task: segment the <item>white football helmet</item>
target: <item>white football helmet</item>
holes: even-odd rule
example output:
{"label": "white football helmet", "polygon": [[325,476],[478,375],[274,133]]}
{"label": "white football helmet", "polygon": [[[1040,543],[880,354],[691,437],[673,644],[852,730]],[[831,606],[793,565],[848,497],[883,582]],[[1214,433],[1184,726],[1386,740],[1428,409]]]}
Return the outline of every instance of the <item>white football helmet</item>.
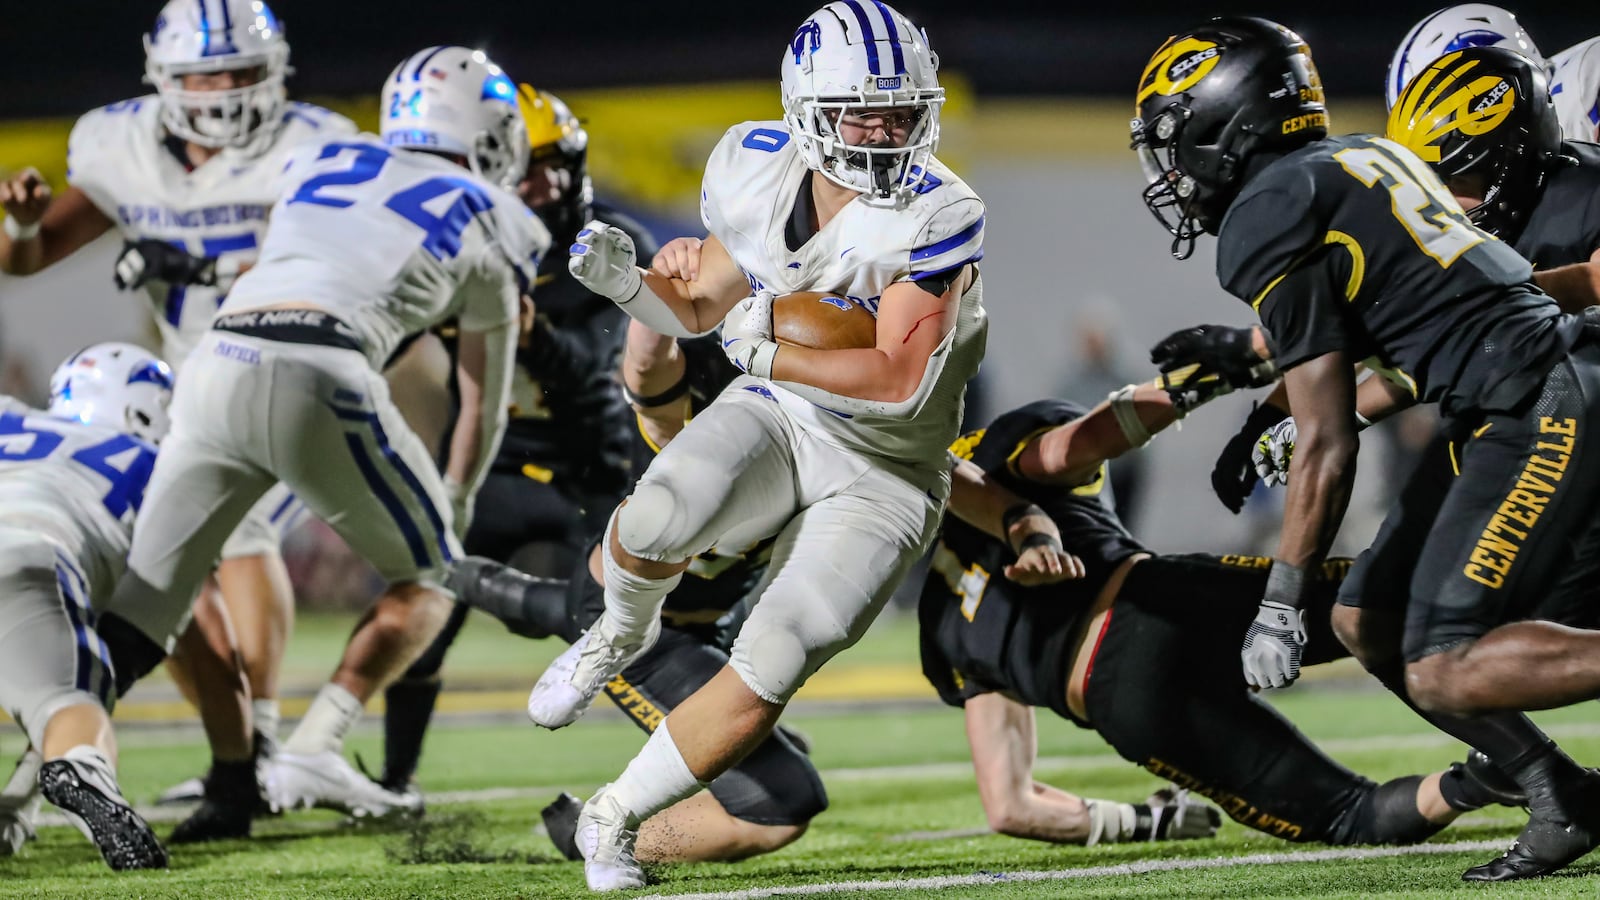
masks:
{"label": "white football helmet", "polygon": [[168,411],[173,391],[173,375],[166,363],[142,348],[128,343],[108,342],[89,346],[70,357],[53,372],[50,382],[50,401],[48,410],[51,414],[102,427],[113,428],[158,445],[170,427]]}
{"label": "white football helmet", "polygon": [[[262,0],[169,0],[145,38],[146,80],[156,87],[161,99],[163,123],[171,133],[185,140],[210,147],[244,147],[276,129],[287,100],[284,80],[289,71],[289,47],[278,19]],[[181,76],[258,68],[260,74],[256,83],[235,89],[200,91],[184,89]]]}
{"label": "white football helmet", "polygon": [[[946,96],[937,79],[938,58],[929,47],[926,34],[881,0],[836,0],[822,7],[800,26],[784,54],[781,72],[784,117],[805,165],[837,184],[866,194],[869,200],[903,205],[915,193],[939,138],[939,112]],[[846,145],[838,134],[838,118],[847,111],[860,114],[867,110],[908,109],[914,118],[903,147]]]}
{"label": "white football helmet", "polygon": [[1520,53],[1540,66],[1548,68],[1548,64],[1530,37],[1521,27],[1513,13],[1496,6],[1472,2],[1442,9],[1422,19],[1409,31],[1397,49],[1389,67],[1385,87],[1386,107],[1392,109],[1399,95],[1410,80],[1435,60],[1449,53],[1470,47],[1488,46],[1505,48]]}
{"label": "white football helmet", "polygon": [[482,51],[458,46],[435,46],[411,55],[391,72],[383,89],[380,133],[389,146],[447,153],[465,157],[473,173],[510,190],[525,173],[530,149],[525,125],[518,106],[516,85]]}

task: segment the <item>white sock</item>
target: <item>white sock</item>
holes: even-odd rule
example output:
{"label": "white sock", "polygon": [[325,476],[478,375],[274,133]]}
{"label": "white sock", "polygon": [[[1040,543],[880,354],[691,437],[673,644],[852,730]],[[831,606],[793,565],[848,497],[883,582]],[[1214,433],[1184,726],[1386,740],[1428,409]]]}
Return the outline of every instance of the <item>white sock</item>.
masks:
{"label": "white sock", "polygon": [[682,580],[682,572],[665,579],[644,578],[624,569],[613,556],[611,543],[615,514],[602,541],[605,610],[599,624],[601,634],[611,643],[618,646],[636,644],[644,638],[652,625],[659,617],[665,598]]}
{"label": "white sock", "polygon": [[88,777],[103,791],[110,793],[114,799],[123,800],[119,786],[116,779],[115,768],[110,759],[97,747],[87,744],[80,744],[71,748],[64,753],[62,758],[75,762],[89,769]]}
{"label": "white sock", "polygon": [[281,724],[281,711],[278,699],[259,698],[252,700],[253,730],[276,742]]}
{"label": "white sock", "polygon": [[668,727],[669,716],[660,723],[640,751],[621,774],[606,790],[630,816],[635,824],[698,792],[705,787],[691,772],[670,734]]}
{"label": "white sock", "polygon": [[364,709],[361,701],[343,687],[328,682],[322,687],[304,717],[284,745],[285,752],[307,755],[328,751],[342,752],[343,738],[350,728],[360,717]]}

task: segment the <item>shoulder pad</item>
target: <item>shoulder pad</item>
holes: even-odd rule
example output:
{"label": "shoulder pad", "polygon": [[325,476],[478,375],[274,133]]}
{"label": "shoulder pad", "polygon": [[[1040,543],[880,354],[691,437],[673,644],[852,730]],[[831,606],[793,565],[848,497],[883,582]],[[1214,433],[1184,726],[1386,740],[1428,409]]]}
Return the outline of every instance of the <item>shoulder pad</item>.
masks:
{"label": "shoulder pad", "polygon": [[1224,217],[1218,237],[1216,268],[1221,287],[1249,303],[1276,277],[1282,275],[1306,249],[1321,240],[1320,227],[1313,210],[1316,193],[1317,158],[1303,159],[1299,152],[1270,165],[1247,183]]}
{"label": "shoulder pad", "polygon": [[934,277],[978,261],[983,257],[985,207],[980,199],[966,191],[966,196],[955,194],[931,209],[911,245],[908,270],[913,281]]}

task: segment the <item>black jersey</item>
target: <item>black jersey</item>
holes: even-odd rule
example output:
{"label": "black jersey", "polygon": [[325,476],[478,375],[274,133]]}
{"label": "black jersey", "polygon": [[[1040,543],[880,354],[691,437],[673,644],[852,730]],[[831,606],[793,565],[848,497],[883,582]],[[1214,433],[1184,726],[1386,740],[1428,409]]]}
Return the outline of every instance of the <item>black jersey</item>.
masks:
{"label": "black jersey", "polygon": [[[591,292],[568,273],[566,247],[556,247],[541,261],[531,295],[537,313],[534,328],[517,350],[507,428],[493,466],[495,471],[515,472],[552,485],[566,493],[616,495],[636,476],[630,457],[633,430],[632,412],[622,395],[616,375],[627,330],[628,316],[609,299]],[[596,202],[591,215],[624,230],[633,239],[638,257],[647,262],[656,252],[655,240],[640,224],[610,206]],[[447,339],[453,356],[455,343]]]}
{"label": "black jersey", "polygon": [[1584,142],[1564,142],[1560,154],[1576,161],[1577,165],[1563,165],[1552,171],[1541,191],[1538,202],[1529,214],[1524,227],[1513,243],[1514,248],[1530,261],[1536,270],[1545,270],[1588,261],[1600,246],[1600,145]]}
{"label": "black jersey", "polygon": [[1446,416],[1507,409],[1526,397],[1577,338],[1582,322],[1560,313],[1554,302],[1531,284],[1532,266],[1510,247],[1474,226],[1428,166],[1395,142],[1369,135],[1351,135],[1317,141],[1271,162],[1247,181],[1219,229],[1217,268],[1222,287],[1253,306],[1276,341],[1280,366],[1286,369],[1327,352],[1344,351],[1404,385],[1422,402],[1438,402]]}
{"label": "black jersey", "polygon": [[1086,414],[1082,407],[1065,400],[1040,400],[1002,415],[987,428],[962,436],[951,451],[976,463],[1002,485],[1044,508],[1060,527],[1066,549],[1085,562],[1086,578],[1029,589],[1004,581],[1003,568],[1016,557],[1004,543],[949,515],[943,521],[932,568],[921,595],[919,610],[923,671],[945,702],[958,706],[977,694],[1002,690],[1031,705],[1044,706],[1070,718],[1065,695],[1072,638],[1109,576],[1123,560],[1145,550],[1126,530],[1116,513],[1105,466],[1091,483],[1077,488],[1038,485],[1020,478],[1010,466],[1018,451],[1034,436]]}

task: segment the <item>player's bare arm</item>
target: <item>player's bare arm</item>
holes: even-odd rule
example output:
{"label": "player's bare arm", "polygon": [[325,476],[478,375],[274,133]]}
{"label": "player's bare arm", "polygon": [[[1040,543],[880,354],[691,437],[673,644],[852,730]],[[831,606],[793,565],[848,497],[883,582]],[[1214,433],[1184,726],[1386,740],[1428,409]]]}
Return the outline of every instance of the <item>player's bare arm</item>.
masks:
{"label": "player's bare arm", "polygon": [[865,349],[821,350],[785,345],[772,360],[772,380],[810,385],[836,395],[886,403],[901,403],[913,397],[924,381],[931,356],[955,326],[961,296],[974,278],[970,268],[943,294],[935,297],[911,282],[897,282],[883,293],[878,311],[876,347]]}
{"label": "player's bare arm", "polygon": [[[1050,430],[1028,442],[1013,462],[1014,469],[1027,479],[1043,484],[1076,486],[1088,483],[1096,477],[1102,464],[1142,445],[1134,442],[1113,407],[1114,400],[1109,399],[1100,403],[1085,416]],[[1182,412],[1176,407],[1167,391],[1153,382],[1135,387],[1125,402],[1147,433],[1145,439],[1182,418]]]}
{"label": "player's bare arm", "polygon": [[1276,559],[1303,570],[1322,563],[1347,507],[1355,471],[1355,457],[1358,443],[1354,413],[1355,388],[1350,363],[1343,352],[1336,351],[1316,357],[1291,369],[1284,377],[1291,408],[1295,410],[1299,436],[1291,468],[1292,481],[1286,499],[1282,532]]}
{"label": "player's bare arm", "polygon": [[1588,261],[1535,272],[1532,280],[1556,301],[1564,313],[1581,314],[1586,308],[1600,303],[1600,250],[1596,250]]}
{"label": "player's bare arm", "polygon": [[657,447],[663,446],[682,429],[690,414],[690,397],[688,391],[679,389],[687,375],[687,363],[676,339],[659,333],[636,321],[630,321],[620,371],[627,397],[647,438]]}
{"label": "player's bare arm", "polygon": [[967,735],[973,760],[976,783],[990,829],[1009,836],[1063,843],[1085,843],[1091,835],[1090,807],[1079,797],[1032,779],[1037,746],[1034,709],[998,693],[984,693],[966,700],[964,708]]}
{"label": "player's bare arm", "polygon": [[72,187],[56,198],[49,185],[35,168],[28,167],[0,183],[0,203],[6,211],[6,225],[0,232],[0,271],[14,275],[32,274],[66,257],[112,228],[114,223],[101,212],[82,191]]}
{"label": "player's bare arm", "polygon": [[445,482],[455,516],[455,530],[464,535],[470,523],[475,495],[495,455],[508,418],[506,398],[509,383],[507,361],[514,352],[516,333],[515,322],[485,331],[462,330],[459,335],[457,373],[460,408],[452,435],[445,470]]}
{"label": "player's bare arm", "polygon": [[1082,561],[1064,551],[1058,526],[1042,508],[1017,495],[994,480],[979,466],[967,460],[956,460],[952,470],[952,487],[948,508],[951,513],[993,537],[1005,541],[1018,558],[1005,567],[1006,578],[1025,586],[1045,584],[1084,576],[1085,570]]}

